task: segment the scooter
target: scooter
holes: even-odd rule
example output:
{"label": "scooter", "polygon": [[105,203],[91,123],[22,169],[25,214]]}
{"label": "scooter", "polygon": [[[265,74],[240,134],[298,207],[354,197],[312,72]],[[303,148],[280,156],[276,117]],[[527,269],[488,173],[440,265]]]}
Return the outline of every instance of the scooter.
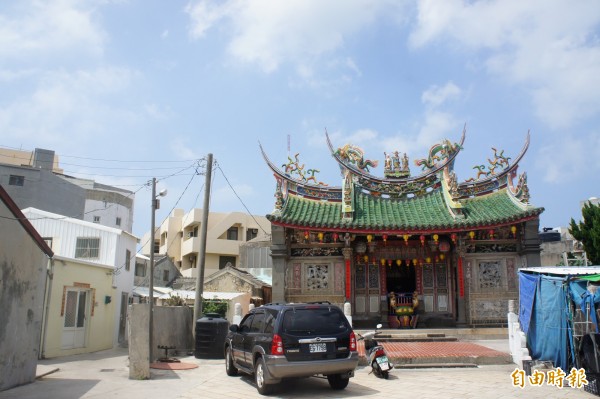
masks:
{"label": "scooter", "polygon": [[375,336],[380,332],[376,331],[382,327],[382,324],[378,324],[375,331],[366,332],[364,335],[360,335],[359,340],[364,340],[364,344],[367,357],[369,364],[371,365],[372,371],[376,376],[381,377],[385,379],[389,379],[389,370],[393,370],[393,365],[389,360],[382,345],[381,345],[375,340]]}

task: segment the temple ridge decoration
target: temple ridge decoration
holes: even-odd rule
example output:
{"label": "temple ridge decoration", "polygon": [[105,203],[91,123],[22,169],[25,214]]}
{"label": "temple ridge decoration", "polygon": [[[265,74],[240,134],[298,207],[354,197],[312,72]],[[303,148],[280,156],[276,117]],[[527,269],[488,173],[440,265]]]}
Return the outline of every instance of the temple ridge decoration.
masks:
{"label": "temple ridge decoration", "polygon": [[299,153],[296,153],[294,159],[288,156],[288,163],[281,165],[285,169],[285,173],[290,176],[297,175],[300,181],[307,183],[312,182],[316,185],[323,186],[327,186],[327,184],[323,182],[317,180],[315,174],[321,172],[316,169],[309,169],[304,172],[305,164],[299,165]]}
{"label": "temple ridge decoration", "polygon": [[409,159],[405,152],[401,158],[398,151],[394,151],[391,156],[384,152],[384,176],[387,178],[402,178],[409,177],[410,175]]}
{"label": "temple ridge decoration", "polygon": [[494,151],[494,159],[492,160],[488,158],[488,163],[487,167],[483,164],[474,166],[473,169],[477,169],[477,174],[475,178],[472,177],[466,180],[466,182],[471,182],[479,180],[484,178],[497,175],[496,169],[500,169],[502,171],[510,167],[510,163],[509,162],[511,158],[504,156],[504,149],[498,155],[498,150],[492,146],[492,150]]}
{"label": "temple ridge decoration", "polygon": [[342,159],[346,161],[351,164],[353,164],[360,170],[364,171],[369,172],[369,166],[374,167],[378,167],[378,161],[366,160],[364,158],[364,154],[363,150],[359,147],[351,144],[347,144],[342,147],[338,148],[335,153]]}
{"label": "temple ridge decoration", "polygon": [[462,147],[459,143],[452,144],[449,140],[445,139],[441,142],[443,143],[433,145],[430,149],[429,153],[428,158],[426,158],[415,160],[415,166],[421,166],[422,170],[431,169],[435,167],[437,163],[447,159],[452,155],[458,152]]}

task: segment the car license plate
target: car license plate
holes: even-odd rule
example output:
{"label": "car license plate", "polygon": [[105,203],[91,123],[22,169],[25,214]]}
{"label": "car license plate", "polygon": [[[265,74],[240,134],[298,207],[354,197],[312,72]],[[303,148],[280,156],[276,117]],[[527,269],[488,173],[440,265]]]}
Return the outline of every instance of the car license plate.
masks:
{"label": "car license plate", "polygon": [[327,351],[326,347],[326,343],[310,343],[309,346],[309,352],[312,353],[316,353],[325,352]]}

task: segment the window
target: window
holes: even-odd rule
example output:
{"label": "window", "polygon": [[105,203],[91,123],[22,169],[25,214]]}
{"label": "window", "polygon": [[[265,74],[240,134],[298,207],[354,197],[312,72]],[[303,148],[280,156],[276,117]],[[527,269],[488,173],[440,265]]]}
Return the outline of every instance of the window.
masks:
{"label": "window", "polygon": [[9,180],[9,185],[22,186],[24,185],[24,176],[12,175],[10,175]]}
{"label": "window", "polygon": [[135,276],[140,277],[145,277],[146,275],[146,265],[143,263],[136,263],[135,268]]}
{"label": "window", "polygon": [[126,248],[125,263],[125,270],[128,271],[130,270],[131,255],[131,251],[127,249]]}
{"label": "window", "polygon": [[85,319],[87,291],[67,290],[67,293],[65,307],[64,327],[74,327],[79,328],[84,327]]}
{"label": "window", "polygon": [[167,281],[168,283],[169,279],[169,270],[163,270],[163,281]]}
{"label": "window", "polygon": [[93,219],[93,223],[100,223],[100,216],[94,216]]}
{"label": "window", "polygon": [[193,238],[198,237],[198,226],[196,226],[193,228],[194,229],[187,232],[187,238]]}
{"label": "window", "polygon": [[75,258],[86,258],[90,259],[99,257],[100,238],[77,238],[75,254]]}
{"label": "window", "polygon": [[250,327],[252,323],[252,320],[254,316],[254,314],[248,314],[242,321],[239,326],[239,332],[248,332],[250,331]]}
{"label": "window", "polygon": [[227,240],[233,240],[237,241],[238,239],[238,228],[236,227],[232,227],[228,229],[227,234]]}
{"label": "window", "polygon": [[257,237],[258,233],[258,229],[250,228],[248,230],[247,228],[246,241],[249,241]]}
{"label": "window", "polygon": [[160,251],[160,243],[159,241],[155,241],[154,244],[154,253],[159,253]]}
{"label": "window", "polygon": [[228,266],[236,267],[236,257],[226,256],[220,256],[219,259],[219,269],[222,269]]}
{"label": "window", "polygon": [[259,333],[263,330],[265,318],[265,314],[262,312],[256,312],[250,329],[251,334],[252,333]]}
{"label": "window", "polygon": [[121,226],[121,219],[120,217],[116,217],[116,222],[114,223],[118,226]]}

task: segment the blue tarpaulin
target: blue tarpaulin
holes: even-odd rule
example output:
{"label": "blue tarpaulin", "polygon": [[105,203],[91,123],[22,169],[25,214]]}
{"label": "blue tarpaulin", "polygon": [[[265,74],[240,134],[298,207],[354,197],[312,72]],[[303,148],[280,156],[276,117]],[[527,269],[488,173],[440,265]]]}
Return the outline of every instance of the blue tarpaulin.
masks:
{"label": "blue tarpaulin", "polygon": [[528,333],[535,295],[535,294],[540,277],[539,275],[533,275],[519,272],[519,321],[522,331],[526,334]]}
{"label": "blue tarpaulin", "polygon": [[536,290],[534,304],[527,336],[527,341],[533,359],[546,360],[551,360],[555,367],[560,367],[564,370],[568,370],[568,337],[567,300],[565,278],[561,277],[540,276],[540,280]]}

